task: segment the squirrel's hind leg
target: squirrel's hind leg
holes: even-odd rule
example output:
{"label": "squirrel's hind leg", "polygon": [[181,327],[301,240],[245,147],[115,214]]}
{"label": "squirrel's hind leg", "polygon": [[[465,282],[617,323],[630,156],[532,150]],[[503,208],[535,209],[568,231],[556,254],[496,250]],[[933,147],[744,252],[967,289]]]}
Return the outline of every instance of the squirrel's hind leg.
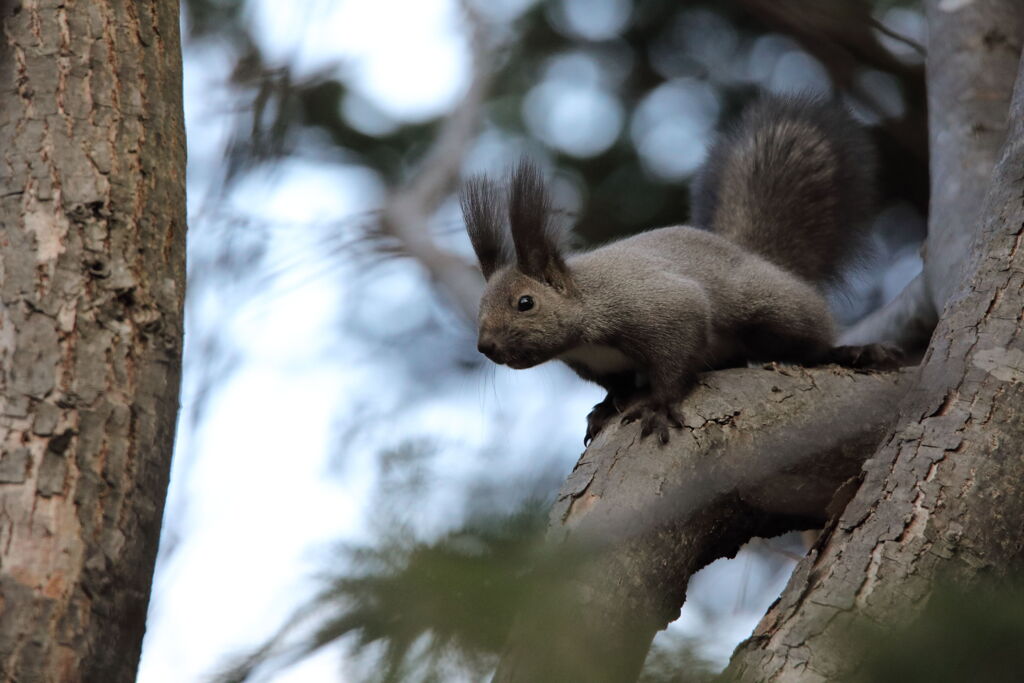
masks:
{"label": "squirrel's hind leg", "polygon": [[807,366],[834,364],[861,370],[893,370],[904,364],[905,357],[903,351],[897,346],[879,343],[833,346],[830,336],[812,328],[796,326],[785,328],[780,326],[769,330],[759,330],[752,344],[748,337],[750,360],[771,362],[775,361],[795,363]]}

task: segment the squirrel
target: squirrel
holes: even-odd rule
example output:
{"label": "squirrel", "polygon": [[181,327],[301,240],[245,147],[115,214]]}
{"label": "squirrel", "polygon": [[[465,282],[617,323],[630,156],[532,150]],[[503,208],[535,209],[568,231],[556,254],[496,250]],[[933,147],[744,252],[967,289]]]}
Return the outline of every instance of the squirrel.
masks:
{"label": "squirrel", "polygon": [[459,195],[470,239],[487,284],[480,304],[478,350],[496,363],[522,370],[556,358],[609,392],[588,415],[587,446],[609,420],[622,413],[622,423],[640,420],[642,438],[654,433],[667,444],[670,428],[683,426],[677,407],[702,371],[772,361],[811,365],[837,363],[853,367],[893,367],[899,359],[899,350],[885,345],[834,346],[835,325],[822,290],[840,279],[844,266],[861,254],[875,202],[875,153],[867,134],[839,104],[810,96],[766,96],[744,111],[738,124],[714,145],[691,187],[691,226],[652,229],[587,251],[571,252],[567,247],[568,229],[554,219],[549,192],[537,167],[524,158],[512,171],[505,188],[483,175],[470,178]]}

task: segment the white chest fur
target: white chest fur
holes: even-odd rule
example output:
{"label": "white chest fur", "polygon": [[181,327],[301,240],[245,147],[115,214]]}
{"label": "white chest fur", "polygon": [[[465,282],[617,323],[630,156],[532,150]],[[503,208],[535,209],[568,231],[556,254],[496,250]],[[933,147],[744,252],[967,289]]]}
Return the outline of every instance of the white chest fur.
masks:
{"label": "white chest fur", "polygon": [[626,371],[636,368],[634,360],[615,348],[609,346],[589,344],[579,346],[561,354],[558,358],[566,362],[583,365],[596,374],[600,375]]}

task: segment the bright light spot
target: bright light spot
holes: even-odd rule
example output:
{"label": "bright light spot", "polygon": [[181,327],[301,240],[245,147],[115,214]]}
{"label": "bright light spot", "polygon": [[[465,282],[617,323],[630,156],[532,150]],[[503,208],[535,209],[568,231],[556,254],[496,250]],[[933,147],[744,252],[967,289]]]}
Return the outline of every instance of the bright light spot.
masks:
{"label": "bright light spot", "polygon": [[676,179],[684,177],[696,171],[706,155],[706,139],[698,135],[694,128],[685,124],[666,121],[644,133],[638,143],[638,149],[645,165],[655,174],[666,179]]}
{"label": "bright light spot", "polygon": [[352,302],[354,323],[382,337],[398,337],[411,332],[426,323],[431,315],[431,307],[424,305],[409,305],[418,300],[422,300],[430,290],[430,286],[417,266],[406,260],[390,260],[382,263],[370,273],[374,283],[372,287],[364,288],[359,299]]}
{"label": "bright light spot", "polygon": [[602,69],[594,59],[585,53],[575,51],[552,57],[545,66],[544,80],[553,80],[595,87],[600,85],[602,77]]}
{"label": "bright light spot", "polygon": [[691,79],[678,79],[659,86],[645,97],[637,107],[630,129],[631,135],[646,169],[665,179],[678,179],[694,172],[703,160],[712,129],[718,117],[720,105],[714,91],[707,83]]}
{"label": "bright light spot", "polygon": [[[695,647],[696,653],[714,665],[723,667],[727,664],[736,644],[749,636],[772,602],[785,587],[795,562],[783,556],[757,552],[746,545],[733,559],[722,558],[708,565],[692,576],[687,589],[687,599],[677,620],[670,625],[668,631],[688,638]],[[710,631],[715,637],[708,638]],[[768,543],[779,543],[778,539]]]}
{"label": "bright light spot", "polygon": [[831,89],[831,82],[824,66],[815,58],[800,50],[786,52],[777,62],[766,87],[773,92],[781,94],[799,92],[829,93]]}
{"label": "bright light spot", "polygon": [[507,171],[508,160],[516,158],[526,150],[529,157],[540,163],[543,159],[543,151],[532,147],[542,147],[526,137],[507,135],[504,131],[496,128],[485,128],[480,134],[466,156],[463,166],[466,174],[486,173],[498,176]]}
{"label": "bright light spot", "polygon": [[524,101],[524,112],[527,123],[533,133],[547,144],[577,157],[589,157],[603,152],[615,142],[622,125],[623,116],[621,104],[615,96],[596,88],[569,84],[561,81],[547,81],[532,89]]}
{"label": "bright light spot", "polygon": [[[895,34],[915,43],[919,46],[926,44],[927,40],[927,28],[924,16],[921,12],[913,9],[897,7],[893,7],[885,11],[880,20],[884,26]],[[876,36],[885,48],[905,61],[912,63],[919,63],[924,59],[918,48],[908,43],[876,30]]]}
{"label": "bright light spot", "polygon": [[777,63],[783,55],[794,50],[799,50],[799,46],[790,38],[777,34],[768,34],[760,37],[755,41],[749,52],[747,77],[751,81],[763,85],[771,78]]}
{"label": "bright light spot", "polygon": [[236,118],[228,114],[237,109],[237,105],[222,85],[228,81],[233,65],[233,53],[222,45],[208,41],[189,44],[189,59],[183,60],[183,99],[188,149],[187,181],[189,188],[187,196],[189,215],[193,215],[208,198],[200,188],[207,188],[223,170],[223,154],[235,131]]}
{"label": "bright light spot", "polygon": [[230,200],[241,213],[256,216],[268,223],[300,224],[305,223],[320,223],[336,219],[344,215],[369,210],[380,205],[383,195],[383,188],[376,174],[364,167],[312,162],[305,160],[289,159],[272,166],[261,166],[246,176],[233,190]]}
{"label": "bright light spot", "polygon": [[295,3],[260,0],[251,4],[250,14],[256,36],[270,61],[292,64],[299,76],[338,69],[340,77],[392,117],[407,120],[422,120],[441,115],[448,110],[464,88],[469,76],[465,28],[454,0],[381,0],[334,3],[323,2]]}
{"label": "bright light spot", "polygon": [[559,28],[572,35],[594,41],[605,40],[616,37],[625,27],[629,19],[633,4],[627,0],[606,0],[602,2],[591,0],[561,0],[555,11],[555,18]]}

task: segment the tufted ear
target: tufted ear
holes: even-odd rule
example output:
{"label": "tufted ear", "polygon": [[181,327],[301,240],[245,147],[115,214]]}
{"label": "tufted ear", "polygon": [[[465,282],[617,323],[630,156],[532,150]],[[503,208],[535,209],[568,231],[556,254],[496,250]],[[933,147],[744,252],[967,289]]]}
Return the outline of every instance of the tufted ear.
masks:
{"label": "tufted ear", "polygon": [[485,279],[489,279],[495,270],[512,261],[511,247],[504,217],[504,203],[501,191],[496,184],[485,176],[479,175],[471,178],[465,183],[460,193],[460,204],[469,236]]}
{"label": "tufted ear", "polygon": [[550,196],[540,171],[536,166],[524,158],[514,168],[510,176],[508,207],[511,233],[519,269],[526,275],[545,282],[561,291],[570,291],[574,289],[570,273],[563,257],[564,244],[567,237],[567,231],[561,228],[552,220]]}

